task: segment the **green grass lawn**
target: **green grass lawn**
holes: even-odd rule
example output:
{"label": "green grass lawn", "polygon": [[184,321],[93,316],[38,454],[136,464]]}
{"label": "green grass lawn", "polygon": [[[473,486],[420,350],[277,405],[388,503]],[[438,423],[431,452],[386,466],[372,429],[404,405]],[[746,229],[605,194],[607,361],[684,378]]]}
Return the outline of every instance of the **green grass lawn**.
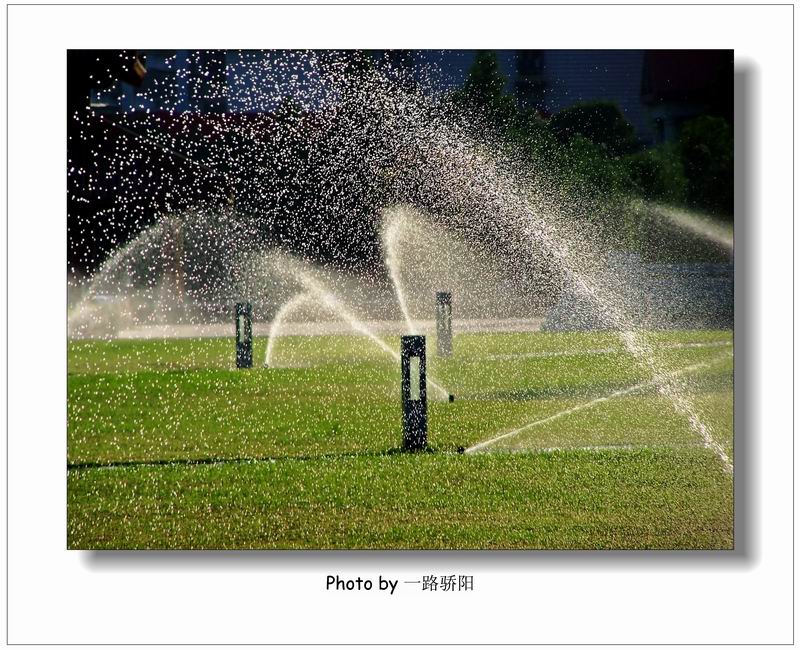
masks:
{"label": "green grass lawn", "polygon": [[[267,341],[256,340],[255,369],[235,370],[232,339],[70,342],[68,352],[68,547],[73,548],[731,548],[733,543],[732,477],[680,412],[649,383],[651,376],[623,348],[614,333],[560,333],[464,334],[456,337],[454,358],[436,359],[434,341],[429,340],[428,374],[456,396],[454,404],[429,398],[429,441],[434,453],[402,454],[398,363],[361,336],[284,337],[275,342],[274,368],[261,368]],[[733,426],[731,332],[682,331],[649,333],[660,366],[680,374],[688,401],[731,458]],[[467,454],[455,453],[519,428],[519,432]],[[385,338],[393,348],[400,348],[396,337]],[[640,383],[640,388],[603,400]]]}

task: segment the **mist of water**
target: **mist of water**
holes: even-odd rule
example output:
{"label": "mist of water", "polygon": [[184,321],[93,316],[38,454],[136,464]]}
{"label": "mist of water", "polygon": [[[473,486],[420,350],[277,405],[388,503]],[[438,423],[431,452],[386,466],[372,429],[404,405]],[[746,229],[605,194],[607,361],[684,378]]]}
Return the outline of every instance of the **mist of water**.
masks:
{"label": "mist of water", "polygon": [[[401,360],[399,351],[391,347],[358,318],[328,289],[306,269],[294,267],[288,270],[307,291],[309,295],[314,297],[322,305],[340,317],[356,331],[365,336],[396,362],[398,367]],[[442,385],[428,374],[427,382],[441,399],[448,400],[450,393]]]}
{"label": "mist of water", "polygon": [[407,324],[408,334],[415,334],[416,330],[407,306],[400,273],[400,263],[397,250],[400,243],[400,239],[404,224],[401,211],[393,210],[384,215],[381,236],[387,270],[396,294],[399,307]]}
{"label": "mist of water", "polygon": [[[290,57],[311,62],[322,80],[302,89],[303,105],[318,107],[313,114],[288,112],[283,123],[263,114],[250,120],[207,119],[214,138],[185,139],[179,143],[185,156],[198,159],[210,146],[216,171],[205,180],[208,187],[238,188],[235,207],[209,209],[197,204],[193,182],[182,198],[188,216],[181,218],[181,243],[170,245],[172,220],[164,220],[112,255],[91,285],[112,286],[118,298],[138,292],[155,301],[154,313],[201,319],[209,315],[208,305],[228,304],[242,296],[265,295],[264,282],[246,265],[249,253],[263,254],[288,239],[310,259],[334,258],[332,266],[359,263],[344,244],[335,251],[327,250],[325,232],[342,235],[339,242],[370,241],[374,233],[362,232],[373,223],[355,220],[359,210],[372,212],[400,203],[414,203],[436,234],[456,233],[465,250],[481,250],[510,273],[509,286],[534,286],[543,303],[569,289],[586,298],[648,374],[657,389],[688,422],[703,444],[715,452],[728,472],[733,464],[691,398],[691,387],[657,356],[646,332],[634,329],[635,300],[618,288],[619,279],[605,261],[619,244],[612,229],[603,232],[594,216],[624,208],[556,178],[535,158],[524,156],[505,143],[477,115],[461,116],[422,84],[397,83],[401,72],[378,66],[353,76],[336,58],[320,62],[318,53],[304,52]],[[291,309],[286,303],[297,290],[350,324],[397,362],[400,356],[341,302],[339,286],[330,289],[305,268],[289,270],[297,287],[270,292],[264,309],[280,322]],[[384,223],[382,260],[409,331],[414,331],[407,276],[433,259],[423,246],[416,249],[423,259],[409,263],[412,257],[401,252],[406,236],[421,241],[396,212]],[[269,100],[279,88],[288,97],[301,91],[279,79],[252,85],[253,105]],[[727,238],[686,215],[669,212],[669,220],[727,246]],[[257,78],[269,80],[273,65],[244,58],[229,73],[250,78],[241,71],[257,69]],[[90,321],[103,320],[96,287],[75,315]],[[153,192],[151,181],[130,179],[122,207]],[[109,160],[105,173],[127,176],[133,149]],[[153,138],[162,138],[164,151],[176,149],[175,139],[153,123]],[[194,134],[190,115],[176,117],[177,126],[170,133]],[[499,285],[483,307],[491,313],[507,290]],[[374,282],[376,261],[371,259],[362,271],[363,283]],[[156,287],[180,300],[180,311],[155,294]],[[321,161],[314,174],[304,172],[303,160]],[[291,196],[293,186],[308,183],[303,199]],[[181,183],[166,176],[162,181],[176,194]],[[461,256],[451,267],[467,267],[472,259]],[[447,391],[429,378],[435,391],[446,397]],[[276,204],[275,197],[291,197]]]}
{"label": "mist of water", "polygon": [[287,316],[293,311],[308,302],[312,297],[306,293],[301,293],[295,295],[281,306],[271,323],[269,331],[264,363],[264,367],[273,367],[273,352],[283,323]]}
{"label": "mist of water", "polygon": [[733,252],[734,243],[732,226],[724,223],[705,215],[684,209],[654,203],[642,204],[638,201],[633,207],[642,209],[647,213],[655,216],[674,227],[713,243],[721,247],[729,252]]}

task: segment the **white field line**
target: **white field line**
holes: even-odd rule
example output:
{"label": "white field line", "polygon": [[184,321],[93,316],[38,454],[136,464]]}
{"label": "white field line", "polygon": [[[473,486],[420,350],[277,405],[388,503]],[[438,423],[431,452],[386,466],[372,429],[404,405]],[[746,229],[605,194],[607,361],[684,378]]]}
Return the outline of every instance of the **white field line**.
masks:
{"label": "white field line", "polygon": [[[564,356],[568,357],[619,353],[624,353],[627,351],[621,348],[608,347],[604,348],[594,348],[577,351],[547,351],[515,353],[488,355],[481,358],[492,360],[508,360],[524,358],[539,358],[560,357]],[[660,345],[659,349],[713,348],[716,347],[728,347],[732,345],[732,341],[711,341],[707,342],[676,343]]]}
{"label": "white field line", "polygon": [[[535,421],[513,430],[474,445],[465,450],[465,453],[472,453],[504,439],[512,437],[530,429],[580,411],[586,410],[605,402],[645,389],[656,384],[657,380],[650,380],[622,389],[613,392],[605,396],[588,401],[563,410],[544,418]],[[678,376],[691,373],[697,370],[706,368],[728,358],[731,354],[726,354],[711,361],[694,364],[677,370],[669,375]],[[706,447],[711,448],[720,456],[726,468],[732,470],[732,465],[728,457],[718,444],[714,440],[710,442],[704,439],[703,443]]]}

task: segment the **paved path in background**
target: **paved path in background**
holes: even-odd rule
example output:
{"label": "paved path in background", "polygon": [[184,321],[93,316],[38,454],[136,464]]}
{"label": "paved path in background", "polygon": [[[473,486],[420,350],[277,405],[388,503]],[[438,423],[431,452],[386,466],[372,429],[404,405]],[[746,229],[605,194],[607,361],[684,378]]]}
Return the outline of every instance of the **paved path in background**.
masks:
{"label": "paved path in background", "polygon": [[[202,325],[150,325],[120,330],[115,337],[122,339],[182,338],[207,337],[231,337],[235,335],[233,322]],[[530,319],[453,319],[453,329],[458,332],[534,332],[539,330],[543,319],[539,318]],[[336,321],[304,323],[287,322],[282,325],[280,332],[281,336],[314,335],[361,335],[347,323]],[[405,321],[363,321],[363,324],[376,334],[397,335],[406,333],[407,329]],[[413,321],[418,330],[425,334],[433,334],[435,330],[435,321]],[[253,322],[254,336],[267,336],[272,322]]]}

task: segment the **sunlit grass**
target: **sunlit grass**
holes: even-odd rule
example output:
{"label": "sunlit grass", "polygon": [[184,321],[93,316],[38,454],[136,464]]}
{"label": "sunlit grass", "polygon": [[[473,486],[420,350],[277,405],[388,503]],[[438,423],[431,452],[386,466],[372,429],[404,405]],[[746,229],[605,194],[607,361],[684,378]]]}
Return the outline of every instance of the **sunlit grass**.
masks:
{"label": "sunlit grass", "polygon": [[[456,402],[429,401],[429,443],[439,453],[408,456],[395,453],[401,442],[398,364],[388,355],[356,336],[285,337],[277,342],[274,360],[285,367],[261,368],[266,341],[256,340],[256,368],[236,371],[231,339],[69,343],[68,462],[68,544],[74,548],[222,547],[549,548],[729,548],[732,544],[732,481],[682,416],[652,386],[528,428],[481,450],[486,453],[459,455],[454,452],[653,378],[611,333],[465,334],[456,337],[454,358],[440,361],[429,340],[429,373],[456,395]],[[692,402],[720,443],[730,450],[732,442],[732,361],[731,332],[652,332],[657,359],[670,371],[702,364],[686,376]]]}

